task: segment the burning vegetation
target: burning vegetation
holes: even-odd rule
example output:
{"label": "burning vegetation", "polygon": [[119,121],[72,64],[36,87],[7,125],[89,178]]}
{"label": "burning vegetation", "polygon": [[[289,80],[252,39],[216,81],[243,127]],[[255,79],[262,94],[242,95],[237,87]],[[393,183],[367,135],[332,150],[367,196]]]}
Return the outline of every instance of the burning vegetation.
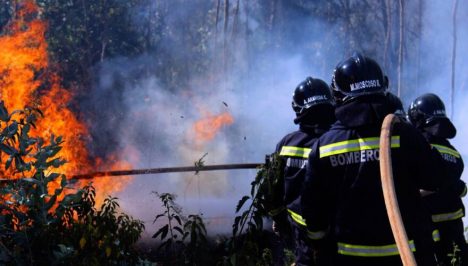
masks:
{"label": "burning vegetation", "polygon": [[[55,136],[61,136],[64,141],[61,145],[60,157],[67,162],[55,170],[69,177],[78,173],[89,172],[99,167],[104,167],[110,169],[127,168],[132,166],[128,163],[119,161],[115,158],[111,158],[105,161],[101,158],[90,158],[86,145],[91,140],[86,126],[78,117],[72,108],[74,93],[69,89],[63,88],[60,84],[60,77],[54,69],[59,66],[50,62],[46,39],[47,23],[41,19],[41,11],[33,1],[24,1],[13,20],[10,21],[5,30],[6,34],[0,37],[0,42],[2,49],[2,55],[0,59],[0,99],[5,103],[5,107],[10,111],[28,108],[37,108],[44,114],[31,130],[31,136],[49,140]],[[124,177],[117,180],[112,180],[105,178],[93,180],[93,184],[98,192],[97,202],[101,203],[106,195],[117,192],[127,183],[131,181],[131,177]],[[14,172],[11,168],[7,170],[1,169],[3,178],[12,179],[21,178],[23,174]],[[60,184],[56,182],[50,183],[49,191],[56,189]],[[7,160],[7,155],[1,152],[0,156],[2,161]]]}

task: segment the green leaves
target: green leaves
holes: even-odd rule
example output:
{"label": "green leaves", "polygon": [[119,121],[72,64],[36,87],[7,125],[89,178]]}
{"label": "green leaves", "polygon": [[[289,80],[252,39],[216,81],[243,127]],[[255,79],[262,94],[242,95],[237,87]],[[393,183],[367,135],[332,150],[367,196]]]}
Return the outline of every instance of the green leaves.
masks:
{"label": "green leaves", "polygon": [[167,224],[165,225],[158,230],[152,237],[153,238],[158,238],[156,237],[160,236],[160,239],[163,240],[165,239],[169,231],[169,224]]}
{"label": "green leaves", "polygon": [[18,123],[15,121],[14,121],[8,125],[4,128],[1,134],[3,137],[8,138],[12,138],[13,136],[17,134],[18,130]]}
{"label": "green leaves", "polygon": [[162,225],[151,238],[158,238],[161,242],[158,248],[158,252],[162,252],[167,259],[167,263],[171,264],[200,265],[207,265],[213,263],[206,263],[207,258],[202,254],[207,254],[207,243],[206,236],[207,232],[204,224],[201,215],[189,215],[188,218],[183,216],[181,208],[174,202],[176,196],[169,193],[160,194],[156,192],[152,192],[157,195],[163,204],[162,206],[164,211],[156,216],[153,222],[160,221],[165,218],[166,223]]}
{"label": "green leaves", "polygon": [[8,111],[5,106],[3,101],[0,101],[0,120],[6,122],[9,120],[9,115]]}
{"label": "green leaves", "polygon": [[[62,137],[52,135],[47,144],[43,139],[29,137],[30,129],[42,114],[39,110],[32,108],[16,111],[9,114],[0,101],[0,129],[0,152],[3,158],[8,158],[4,161],[6,172],[1,171],[7,179],[9,174],[22,175],[17,181],[0,185],[0,250],[0,264],[15,265],[30,265],[34,260],[49,265],[135,265],[140,259],[133,247],[144,229],[144,223],[120,212],[117,198],[109,196],[98,210],[94,206],[96,192],[90,184],[81,188],[71,186],[64,175],[51,170],[66,163],[60,156]],[[68,194],[63,196],[66,187]]]}
{"label": "green leaves", "polygon": [[236,207],[235,213],[236,211],[236,213],[240,211],[240,210],[243,206],[245,202],[249,199],[251,198],[248,196],[243,196],[239,201]]}

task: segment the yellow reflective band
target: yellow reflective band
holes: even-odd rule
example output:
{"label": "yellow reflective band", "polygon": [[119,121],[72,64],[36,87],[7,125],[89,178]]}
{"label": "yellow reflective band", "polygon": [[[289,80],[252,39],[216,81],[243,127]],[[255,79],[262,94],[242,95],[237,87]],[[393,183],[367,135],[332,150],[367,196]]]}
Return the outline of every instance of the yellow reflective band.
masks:
{"label": "yellow reflective band", "polygon": [[[320,158],[321,158],[344,153],[358,151],[374,149],[378,149],[380,146],[379,141],[380,143],[380,137],[372,137],[370,138],[366,138],[351,140],[343,141],[326,145],[319,148],[320,154]],[[400,148],[400,136],[393,136],[391,139],[391,148]]]}
{"label": "yellow reflective band", "polygon": [[295,157],[308,158],[309,154],[311,151],[311,149],[310,148],[306,148],[291,146],[283,146],[280,152],[280,156],[290,156]]}
{"label": "yellow reflective band", "polygon": [[432,236],[434,242],[439,242],[440,240],[440,235],[439,230],[435,229],[434,231],[433,229]]}
{"label": "yellow reflective band", "polygon": [[[379,257],[399,255],[398,247],[394,244],[378,246],[374,246],[356,245],[338,242],[338,253],[344,255],[354,256],[367,257]],[[411,251],[415,252],[416,250],[413,239],[407,243],[409,243]]]}
{"label": "yellow reflective band", "polygon": [[292,210],[289,209],[287,210],[293,220],[297,223],[303,226],[306,226],[306,223],[302,216],[292,211]]}
{"label": "yellow reflective band", "polygon": [[467,194],[467,186],[465,185],[464,189],[460,196],[461,198],[466,196]]}
{"label": "yellow reflective band", "polygon": [[432,215],[432,221],[436,223],[439,222],[449,221],[458,219],[463,217],[463,209],[460,209],[454,212],[438,214]]}
{"label": "yellow reflective band", "polygon": [[314,232],[307,230],[307,234],[308,238],[309,238],[313,240],[318,240],[324,238],[326,234],[326,231],[320,231]]}
{"label": "yellow reflective band", "polygon": [[273,217],[274,216],[278,215],[279,214],[284,210],[285,210],[285,206],[281,206],[281,207],[274,209],[268,212],[269,215]]}
{"label": "yellow reflective band", "polygon": [[459,153],[455,150],[445,146],[436,144],[430,144],[435,148],[441,153],[447,154],[457,157],[455,158],[459,158],[461,157]]}

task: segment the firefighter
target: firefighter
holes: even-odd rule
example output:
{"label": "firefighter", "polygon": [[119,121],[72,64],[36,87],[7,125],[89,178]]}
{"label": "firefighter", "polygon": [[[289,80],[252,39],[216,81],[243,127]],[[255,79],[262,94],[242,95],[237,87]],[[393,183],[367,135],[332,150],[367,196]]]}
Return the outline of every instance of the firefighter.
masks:
{"label": "firefighter", "polygon": [[467,246],[464,234],[464,228],[462,218],[465,214],[464,206],[461,198],[466,195],[467,190],[465,182],[460,179],[464,168],[463,160],[459,153],[451,144],[448,140],[454,138],[456,134],[456,129],[448,117],[446,116],[444,102],[436,95],[431,93],[427,93],[415,99],[410,105],[408,111],[408,116],[410,121],[416,128],[420,130],[427,140],[435,149],[439,151],[443,159],[443,163],[440,167],[445,169],[444,177],[452,182],[453,185],[437,192],[423,197],[423,202],[430,211],[434,228],[439,231],[439,240],[436,244],[436,253],[441,265],[451,265],[449,254],[454,252],[454,245],[457,245],[459,250],[458,254],[461,260],[461,265],[468,265],[467,250]]}
{"label": "firefighter", "polygon": [[393,106],[394,110],[393,108],[392,113],[393,113],[400,118],[400,120],[404,121],[406,122],[407,120],[406,115],[407,117],[405,110],[404,110],[402,102],[400,98],[394,94],[390,92],[387,92],[387,99],[389,102],[391,106]]}
{"label": "firefighter", "polygon": [[312,265],[312,256],[311,251],[307,244],[307,238],[306,228],[300,207],[300,193],[305,174],[307,161],[311,146],[317,139],[321,135],[328,130],[331,124],[335,121],[334,114],[334,105],[329,86],[323,81],[316,78],[308,77],[296,87],[292,99],[292,107],[296,115],[294,123],[299,125],[298,130],[290,133],[283,137],[277,145],[275,153],[279,155],[279,159],[281,163],[279,179],[280,178],[281,189],[274,195],[278,200],[278,208],[271,213],[274,223],[274,230],[283,236],[288,230],[288,228],[292,229],[295,247],[296,265]]}
{"label": "firefighter", "polygon": [[[388,218],[380,179],[379,156],[379,139],[381,126],[385,116],[395,110],[388,100],[386,94],[388,80],[375,60],[358,53],[337,64],[333,74],[332,91],[336,104],[335,114],[337,122],[314,143],[309,156],[306,177],[302,193],[301,207],[313,249],[321,247],[327,237],[336,239],[337,245],[337,256],[335,265],[374,265],[402,265]],[[437,190],[442,184],[437,174],[438,168],[434,162],[442,159],[431,148],[420,132],[408,123],[396,123],[393,128],[391,143],[391,153],[395,186],[401,213],[409,239],[409,245],[419,265],[435,265],[430,216],[421,211],[420,189],[431,191]]]}

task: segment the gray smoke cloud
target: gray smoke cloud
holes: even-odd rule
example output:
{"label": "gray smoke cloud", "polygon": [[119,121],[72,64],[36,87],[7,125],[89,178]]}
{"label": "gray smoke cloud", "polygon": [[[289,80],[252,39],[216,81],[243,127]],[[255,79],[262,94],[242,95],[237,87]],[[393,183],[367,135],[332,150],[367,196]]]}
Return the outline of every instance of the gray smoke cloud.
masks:
{"label": "gray smoke cloud", "polygon": [[[307,76],[311,75],[329,82],[333,67],[342,58],[326,56],[327,43],[317,47],[315,54],[306,53],[302,48],[308,44],[319,44],[327,32],[336,26],[307,18],[291,18],[291,25],[300,28],[310,25],[314,34],[304,34],[300,31],[290,40],[298,44],[255,55],[246,55],[245,46],[240,45],[234,56],[241,66],[243,56],[249,56],[254,65],[246,73],[235,67],[230,67],[225,75],[215,78],[211,75],[220,75],[219,71],[192,77],[187,88],[167,88],[156,75],[143,73],[142,68],[154,65],[159,55],[150,53],[132,58],[116,58],[105,62],[96,68],[98,79],[83,106],[94,111],[95,117],[90,118],[91,128],[95,135],[96,151],[132,149],[129,154],[122,153],[122,159],[128,161],[136,168],[147,168],[192,165],[204,155],[203,159],[206,165],[213,164],[263,162],[265,154],[271,153],[282,136],[296,128],[292,121],[294,117],[290,104],[294,87]],[[178,194],[177,203],[182,206],[185,214],[203,213],[210,234],[229,232],[233,221],[235,207],[241,196],[250,194],[250,183],[257,173],[253,170],[225,171],[190,173],[179,173],[136,176],[126,189],[117,195],[124,211],[146,222],[148,238],[156,229],[152,222],[156,214],[161,212],[161,204],[152,191]],[[440,95],[448,107],[450,82],[451,29],[450,20],[451,5],[447,2],[426,3],[426,15],[423,22],[424,27],[423,48],[420,73],[413,73],[420,76],[421,83],[419,90],[405,94],[403,101],[406,107],[414,97],[426,92],[434,92]],[[466,17],[466,3],[460,3],[459,42],[457,68],[457,97],[454,121],[459,133],[453,142],[465,159],[468,154],[466,119],[467,97],[461,92],[466,86],[468,66],[465,62],[467,46]],[[233,117],[233,123],[224,125],[212,140],[197,144],[193,136],[193,125],[208,112],[217,115],[227,112]],[[186,32],[181,29],[173,32],[166,43],[163,39],[164,52],[190,59],[183,36]],[[194,3],[180,7],[165,21],[174,25],[183,25],[190,13],[200,9]],[[257,20],[241,15],[242,22],[248,21],[250,29],[258,34],[250,37],[261,40]],[[141,16],[142,10],[157,10],[155,4],[135,9],[135,23],[140,24],[145,17]],[[219,43],[214,40],[207,50],[207,57],[219,55]],[[406,62],[406,71],[411,72],[415,66],[412,62]],[[463,179],[467,181],[466,170]]]}
{"label": "gray smoke cloud", "polygon": [[[406,94],[406,97],[402,99],[406,108],[408,107],[411,101],[420,95],[426,93],[435,93],[442,99],[445,104],[448,116],[451,116],[453,122],[457,129],[457,136],[450,141],[461,154],[465,164],[468,160],[468,144],[467,140],[468,132],[468,99],[467,88],[468,74],[468,60],[466,52],[468,49],[468,10],[466,1],[459,1],[457,20],[458,27],[457,32],[457,50],[455,70],[456,75],[455,77],[454,110],[452,110],[451,103],[451,78],[452,68],[451,66],[453,38],[452,29],[453,31],[452,18],[453,11],[452,1],[424,1],[423,34],[421,37],[421,51],[420,72],[418,73],[414,70],[416,66],[415,62],[409,62],[404,65],[408,67],[410,74],[413,78],[411,82],[416,82],[418,75],[420,84],[419,88]],[[465,169],[461,178],[466,182],[468,181],[468,171]],[[468,203],[468,199],[466,196],[463,200],[466,207]],[[468,224],[465,216],[464,220],[465,226]]]}
{"label": "gray smoke cloud", "polygon": [[[206,165],[234,163],[263,163],[265,155],[274,151],[276,144],[283,135],[295,128],[292,121],[294,117],[291,107],[292,90],[307,74],[307,68],[301,61],[299,55],[290,55],[289,58],[282,57],[272,58],[272,62],[279,62],[266,73],[253,73],[251,79],[219,84],[206,82],[210,92],[197,91],[196,87],[172,93],[161,85],[157,78],[152,76],[143,78],[121,85],[120,97],[113,98],[115,84],[130,78],[126,73],[136,64],[140,64],[145,57],[106,62],[101,68],[99,86],[95,87],[90,102],[101,103],[117,117],[110,122],[98,125],[93,129],[102,131],[104,135],[111,130],[113,135],[117,135],[118,146],[124,149],[132,146],[131,156],[122,155],[121,159],[130,162],[134,168],[149,168],[179,166],[191,166],[205,154],[203,160]],[[151,223],[157,213],[161,212],[160,203],[152,191],[173,193],[178,195],[177,203],[181,205],[185,214],[202,213],[208,224],[208,230],[212,233],[227,233],[231,227],[237,202],[242,196],[250,194],[250,185],[256,174],[256,170],[234,170],[230,171],[200,172],[197,176],[193,173],[180,173],[136,176],[126,189],[117,195],[121,200],[121,205],[126,212],[145,221],[148,228],[148,234],[156,232]],[[207,112],[216,115],[227,112],[233,117],[233,123],[224,125],[212,140],[199,143],[194,139],[194,125]],[[101,111],[102,119],[112,116],[109,111]]]}

